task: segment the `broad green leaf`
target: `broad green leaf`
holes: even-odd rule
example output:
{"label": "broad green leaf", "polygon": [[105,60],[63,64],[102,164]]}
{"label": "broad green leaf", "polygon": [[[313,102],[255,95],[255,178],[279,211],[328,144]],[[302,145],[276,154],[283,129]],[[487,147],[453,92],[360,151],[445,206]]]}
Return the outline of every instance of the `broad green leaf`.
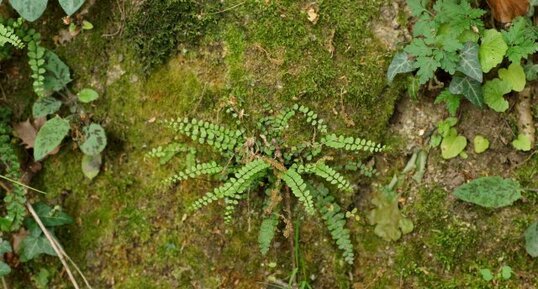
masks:
{"label": "broad green leaf", "polygon": [[83,173],[87,178],[92,179],[96,177],[99,174],[102,161],[101,153],[96,155],[84,155],[82,159],[81,166]]}
{"label": "broad green leaf", "polygon": [[12,248],[10,243],[8,241],[0,239],[0,256],[3,256],[5,253],[12,252]]}
{"label": "broad green leaf", "polygon": [[503,96],[511,91],[511,85],[507,82],[496,78],[492,80],[485,83],[483,87],[484,99],[485,103],[492,109],[497,112],[505,112],[509,108],[509,104],[507,100]]}
{"label": "broad green leaf", "polygon": [[529,227],[525,232],[526,249],[527,253],[533,257],[538,257],[538,221],[533,223],[529,226]]}
{"label": "broad green leaf", "polygon": [[45,70],[46,68],[44,83],[45,90],[51,93],[62,89],[72,80],[70,73],[69,68],[53,51],[47,50],[45,57]]}
{"label": "broad green leaf", "polygon": [[396,54],[388,68],[387,75],[387,76],[389,83],[392,82],[396,75],[400,73],[405,73],[413,71],[415,69],[414,62],[415,61],[410,60],[410,55],[404,52],[401,52]]}
{"label": "broad green leaf", "polygon": [[45,10],[47,6],[47,0],[10,0],[11,5],[22,17],[28,21],[32,22],[38,19],[42,15]]}
{"label": "broad green leaf", "polygon": [[503,266],[502,265],[500,275],[501,273],[501,278],[505,280],[509,280],[511,277],[513,272],[511,267],[509,266]]}
{"label": "broad green leaf", "polygon": [[480,269],[480,271],[479,271],[481,275],[483,280],[488,281],[488,282],[494,279],[493,273],[489,269],[485,268],[484,269]]}
{"label": "broad green leaf", "polygon": [[512,140],[512,145],[515,149],[523,151],[530,151],[531,149],[531,142],[528,136],[524,134],[519,134],[517,138],[513,141]]}
{"label": "broad green leaf", "polygon": [[34,149],[34,159],[37,161],[41,160],[60,145],[62,141],[68,133],[70,129],[70,122],[57,116],[46,122],[43,126],[38,132],[35,140]]}
{"label": "broad green leaf", "polygon": [[93,101],[99,98],[99,94],[94,90],[93,89],[85,88],[86,89],[82,89],[78,94],[78,98],[80,102],[84,103],[88,103]]}
{"label": "broad green leaf", "polygon": [[9,265],[4,262],[0,261],[0,277],[3,277],[7,275],[11,272],[11,269]]}
{"label": "broad green leaf", "polygon": [[55,252],[52,248],[49,242],[43,234],[39,235],[41,236],[36,236],[30,235],[24,238],[21,243],[20,247],[19,256],[21,262],[26,262],[33,259],[38,256],[42,254],[47,254],[52,256],[56,256]]}
{"label": "broad green leaf", "polygon": [[463,48],[460,53],[460,61],[456,70],[461,72],[475,80],[479,82],[483,82],[483,75],[478,57],[478,52],[479,48],[478,44],[471,42],[467,42]]}
{"label": "broad green leaf", "polygon": [[84,4],[85,0],[60,0],[58,1],[62,8],[68,16],[71,16],[73,14]]}
{"label": "broad green leaf", "polygon": [[105,130],[99,125],[93,123],[83,129],[85,140],[80,146],[82,152],[87,155],[95,155],[99,154],[103,151],[107,144],[107,140]]}
{"label": "broad green leaf", "polygon": [[498,31],[494,29],[488,29],[490,30],[485,30],[479,50],[479,58],[481,66],[483,72],[487,73],[488,72],[502,62],[508,48],[506,43],[503,38],[502,34]]}
{"label": "broad green leaf", "polygon": [[498,208],[511,205],[522,197],[521,192],[522,190],[519,183],[511,179],[506,179],[496,176],[490,177],[481,177],[458,187],[453,193],[456,197],[464,201],[488,208]]}
{"label": "broad green leaf", "polygon": [[526,76],[522,66],[517,63],[513,63],[506,69],[504,68],[500,69],[498,73],[500,78],[501,79],[507,82],[511,85],[512,90],[520,92],[524,89],[526,82]]}
{"label": "broad green leaf", "polygon": [[488,139],[480,135],[476,135],[473,141],[474,147],[474,151],[479,154],[487,150],[488,149],[490,144]]}
{"label": "broad green leaf", "polygon": [[73,223],[73,219],[69,215],[62,211],[53,209],[46,204],[42,202],[37,203],[32,205],[32,206],[43,223],[47,227],[52,227],[64,225]]}
{"label": "broad green leaf", "polygon": [[462,77],[458,76],[454,76],[449,86],[449,91],[454,94],[462,94],[472,103],[480,107],[483,107],[484,101],[482,88],[480,82],[477,81],[467,76]]}
{"label": "broad green leaf", "polygon": [[33,104],[32,111],[33,117],[36,118],[44,117],[48,115],[52,114],[56,112],[61,108],[62,102],[52,97],[41,97]]}
{"label": "broad green leaf", "polygon": [[452,132],[446,137],[444,137],[441,143],[441,154],[444,159],[449,159],[457,157],[465,148],[467,144],[467,140],[464,136],[458,135],[455,129],[451,129]]}

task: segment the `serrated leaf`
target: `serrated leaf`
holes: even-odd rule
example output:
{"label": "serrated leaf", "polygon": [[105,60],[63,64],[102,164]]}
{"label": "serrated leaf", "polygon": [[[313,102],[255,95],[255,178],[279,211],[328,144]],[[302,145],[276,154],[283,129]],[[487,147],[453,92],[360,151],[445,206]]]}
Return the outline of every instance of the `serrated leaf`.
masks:
{"label": "serrated leaf", "polygon": [[479,82],[483,82],[483,75],[478,57],[478,52],[479,48],[478,44],[471,42],[467,42],[464,46],[460,53],[460,60],[458,65],[459,66],[455,69],[476,80]]}
{"label": "serrated leaf", "polygon": [[45,10],[47,6],[47,0],[10,0],[11,5],[22,17],[28,21],[32,22],[38,19],[42,15]]}
{"label": "serrated leaf", "polygon": [[488,139],[480,135],[476,135],[474,139],[473,138],[474,150],[477,154],[484,152],[488,149],[490,144]]}
{"label": "serrated leaf", "polygon": [[49,242],[43,234],[37,236],[29,235],[23,239],[20,246],[19,257],[21,262],[26,262],[33,259],[38,256],[42,254],[47,254],[52,256],[56,256],[55,252],[52,248]]}
{"label": "serrated leaf", "polygon": [[71,16],[73,14],[84,4],[85,0],[60,0],[58,1],[62,8],[68,16]]}
{"label": "serrated leaf", "polygon": [[519,134],[517,138],[516,139],[512,141],[512,145],[515,149],[523,151],[530,151],[531,149],[531,143],[530,139],[527,135],[523,134]]}
{"label": "serrated leaf", "polygon": [[107,140],[105,131],[102,126],[97,124],[93,123],[83,129],[85,140],[80,146],[82,152],[87,155],[95,155],[99,154],[103,151],[107,144]]}
{"label": "serrated leaf", "polygon": [[451,133],[446,137],[444,137],[441,143],[441,151],[443,159],[449,159],[457,157],[464,150],[467,145],[467,140],[464,136],[458,135],[455,129],[451,129],[452,133]]}
{"label": "serrated leaf", "polygon": [[422,56],[417,58],[416,65],[419,68],[416,74],[418,76],[420,84],[424,84],[428,82],[429,80],[433,78],[434,74],[436,71],[441,65],[439,61],[432,57],[424,57]]}
{"label": "serrated leaf", "polygon": [[483,72],[486,73],[496,66],[501,63],[508,48],[506,43],[503,38],[502,34],[498,31],[494,29],[485,30],[479,50],[479,58],[481,66]]}
{"label": "serrated leaf", "polygon": [[48,120],[38,132],[36,138],[34,146],[34,159],[37,161],[41,160],[51,152],[57,148],[61,143],[70,130],[70,125],[68,121],[57,116],[49,120]]}
{"label": "serrated leaf", "polygon": [[44,84],[45,90],[51,93],[62,89],[72,80],[70,73],[69,68],[53,51],[47,50],[45,54],[45,67],[46,71],[44,75]]}
{"label": "serrated leaf", "polygon": [[101,165],[102,163],[102,159],[101,154],[97,154],[99,155],[84,155],[82,159],[81,166],[82,171],[85,176],[90,179],[94,178],[99,174]]}
{"label": "serrated leaf", "polygon": [[455,116],[458,109],[460,105],[461,100],[461,96],[452,93],[448,90],[445,89],[437,96],[434,102],[436,104],[444,102],[446,105],[448,111],[451,116]]}
{"label": "serrated leaf", "polygon": [[33,104],[32,111],[33,117],[36,118],[44,117],[48,115],[52,114],[56,112],[61,108],[62,102],[52,97],[41,97]]}
{"label": "serrated leaf", "polygon": [[511,85],[511,89],[515,91],[520,92],[524,89],[526,82],[526,78],[525,73],[522,66],[518,63],[511,63],[508,69],[504,68],[500,69],[498,73],[500,78],[501,79],[507,82]]}
{"label": "serrated leaf", "polygon": [[511,85],[507,82],[496,78],[492,80],[485,83],[483,87],[484,99],[485,103],[492,109],[497,112],[505,112],[509,108],[509,104],[507,100],[503,96],[511,91]]}
{"label": "serrated leaf", "polygon": [[511,179],[506,179],[496,176],[486,177],[479,178],[458,187],[453,193],[456,197],[464,201],[488,208],[498,208],[511,205],[522,197],[521,192],[522,190],[519,183]]}
{"label": "serrated leaf", "polygon": [[407,5],[409,8],[413,16],[416,17],[420,16],[422,13],[426,11],[425,7],[429,2],[429,0],[407,0]]}
{"label": "serrated leaf", "polygon": [[388,68],[387,75],[387,76],[389,83],[393,81],[396,75],[400,73],[405,73],[413,71],[415,68],[414,63],[415,62],[411,60],[410,55],[404,52],[401,52],[396,54]]}
{"label": "serrated leaf", "polygon": [[93,101],[99,98],[99,94],[94,90],[93,89],[85,88],[80,91],[77,96],[78,96],[79,101],[83,103],[88,103]]}
{"label": "serrated leaf", "polygon": [[533,257],[538,257],[538,221],[533,223],[529,226],[529,227],[525,232],[524,237],[525,235],[526,249],[527,253]]}
{"label": "serrated leaf", "polygon": [[480,107],[483,107],[484,102],[482,89],[481,84],[477,81],[467,76],[462,77],[460,76],[454,76],[449,86],[449,91],[454,94],[461,94],[465,96],[471,103]]}

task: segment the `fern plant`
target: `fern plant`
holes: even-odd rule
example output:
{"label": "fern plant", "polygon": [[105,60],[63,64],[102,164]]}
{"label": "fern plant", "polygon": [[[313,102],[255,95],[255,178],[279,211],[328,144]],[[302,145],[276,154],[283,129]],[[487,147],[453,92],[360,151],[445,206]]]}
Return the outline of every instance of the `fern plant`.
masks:
{"label": "fern plant", "polygon": [[[261,253],[266,254],[282,220],[283,200],[289,200],[292,195],[308,215],[320,214],[339,249],[343,251],[344,260],[352,265],[354,257],[349,230],[345,229],[345,214],[336,202],[334,197],[322,184],[328,185],[334,192],[351,192],[353,188],[349,181],[334,168],[327,163],[330,158],[321,153],[330,150],[373,153],[382,151],[384,146],[365,139],[333,134],[329,134],[326,123],[313,111],[305,106],[296,104],[290,108],[262,117],[256,124],[257,132],[248,136],[245,129],[229,128],[197,119],[181,118],[162,122],[176,133],[187,137],[200,144],[206,144],[221,155],[227,165],[219,165],[214,161],[207,163],[201,163],[183,170],[164,180],[164,184],[168,185],[205,175],[219,174],[224,183],[193,202],[188,208],[190,213],[216,202],[225,203],[224,221],[228,223],[234,219],[234,211],[249,190],[256,190],[260,185],[265,191],[263,218],[260,227],[258,241]],[[302,118],[314,136],[309,140],[293,144],[287,143],[285,132],[289,129],[292,118]],[[165,149],[160,147],[151,151],[150,156],[161,158],[165,155]],[[176,145],[174,151],[184,150],[183,145]],[[286,223],[291,224],[291,216],[287,216]]]}

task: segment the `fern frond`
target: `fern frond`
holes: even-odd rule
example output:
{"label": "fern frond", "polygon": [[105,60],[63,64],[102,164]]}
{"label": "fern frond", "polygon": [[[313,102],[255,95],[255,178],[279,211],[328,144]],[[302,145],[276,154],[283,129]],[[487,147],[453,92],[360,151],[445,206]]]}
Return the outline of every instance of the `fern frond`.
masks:
{"label": "fern frond", "polygon": [[40,97],[43,97],[45,94],[45,90],[44,83],[45,77],[44,75],[46,71],[45,67],[45,61],[44,57],[45,53],[45,48],[40,46],[39,41],[32,38],[28,43],[28,54],[29,60],[28,62],[32,71],[31,77],[34,80],[33,85],[34,92]]}
{"label": "fern frond", "polygon": [[15,30],[11,27],[10,26],[6,26],[0,23],[0,46],[4,46],[7,43],[9,43],[15,47],[20,49],[24,48],[24,44],[20,38],[15,34]]}
{"label": "fern frond", "polygon": [[327,133],[327,125],[325,124],[323,119],[318,118],[318,116],[314,111],[307,107],[303,105],[294,104],[293,108],[294,110],[299,112],[303,115],[306,120],[306,122],[315,127],[322,133]]}
{"label": "fern frond", "polygon": [[[11,143],[11,129],[8,124],[8,112],[5,108],[0,108],[0,169],[4,169],[5,176],[14,180],[19,180],[21,177],[20,164],[16,152]],[[15,185],[5,194],[4,201],[7,214],[4,217],[0,218],[0,230],[5,231],[10,230],[14,231],[20,228],[26,215],[26,210],[25,206],[26,200],[26,191],[21,186]]]}
{"label": "fern frond", "polygon": [[154,148],[149,152],[147,154],[149,157],[154,158],[158,158],[160,163],[160,164],[164,164],[168,162],[172,157],[181,152],[186,152],[190,150],[191,149],[187,146],[183,144],[175,142],[171,143],[166,146],[161,146]]}
{"label": "fern frond", "polygon": [[243,132],[239,130],[233,130],[201,120],[185,118],[177,118],[179,119],[165,121],[166,125],[177,132],[183,134],[202,144],[206,143],[213,147],[217,150],[223,152],[233,152],[236,147],[244,142]]}
{"label": "fern frond", "polygon": [[217,200],[225,198],[235,201],[240,198],[240,194],[242,193],[252,185],[253,181],[257,179],[261,173],[270,167],[265,161],[258,159],[245,165],[235,173],[235,177],[231,178],[221,186],[216,188],[199,199],[192,204],[189,209],[190,211],[197,210]]}
{"label": "fern frond", "polygon": [[195,178],[202,175],[212,175],[221,172],[224,168],[213,161],[214,162],[198,164],[181,171],[170,177],[164,180],[163,180],[162,184],[166,186],[172,185],[190,178]]}
{"label": "fern frond", "polygon": [[318,163],[302,165],[297,166],[298,173],[311,173],[316,175],[324,179],[333,185],[336,185],[340,189],[348,192],[352,192],[352,187],[348,180],[345,179],[345,177],[331,167],[327,165],[323,162],[316,162]]}
{"label": "fern frond", "polygon": [[274,238],[275,234],[279,221],[278,214],[272,213],[271,215],[263,220],[260,226],[258,237],[258,242],[261,254],[266,255],[269,250],[271,243]]}
{"label": "fern frond", "polygon": [[321,142],[322,144],[335,149],[342,149],[350,151],[357,151],[378,152],[382,151],[385,147],[383,145],[374,143],[372,141],[359,138],[347,137],[342,135],[338,136],[334,134],[332,134],[322,138]]}
{"label": "fern frond", "polygon": [[344,259],[348,264],[353,264],[354,258],[353,246],[352,245],[349,230],[345,228],[346,221],[345,216],[340,207],[335,201],[334,197],[331,196],[325,187],[319,187],[315,188],[309,185],[309,188],[315,196],[315,200],[316,208],[321,215],[330,233],[332,238],[336,243],[339,249],[342,250]]}
{"label": "fern frond", "polygon": [[305,182],[299,174],[294,168],[289,168],[281,177],[282,179],[291,190],[292,192],[299,200],[304,205],[306,210],[308,214],[313,215],[315,210],[313,205],[312,196],[310,192],[307,188],[307,186]]}

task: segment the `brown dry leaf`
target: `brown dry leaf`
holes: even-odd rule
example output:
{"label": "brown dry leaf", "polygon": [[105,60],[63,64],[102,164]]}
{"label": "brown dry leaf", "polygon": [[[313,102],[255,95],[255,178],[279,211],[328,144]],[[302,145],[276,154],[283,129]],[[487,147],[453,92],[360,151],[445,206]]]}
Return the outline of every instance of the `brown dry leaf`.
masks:
{"label": "brown dry leaf", "polygon": [[529,0],[488,0],[488,3],[492,10],[493,17],[498,21],[504,23],[508,23],[512,21],[516,17],[521,16],[526,14],[529,8]]}
{"label": "brown dry leaf", "polygon": [[316,24],[319,18],[318,9],[318,7],[313,3],[311,4],[309,4],[306,8],[307,17],[308,19],[312,24]]}
{"label": "brown dry leaf", "polygon": [[18,253],[20,249],[20,245],[23,239],[30,234],[23,228],[16,233],[12,235],[12,247],[14,252]]}
{"label": "brown dry leaf", "polygon": [[18,123],[14,125],[14,134],[19,138],[20,138],[26,149],[29,149],[34,147],[35,139],[37,134],[37,130],[32,123],[31,123],[29,119],[25,121]]}

